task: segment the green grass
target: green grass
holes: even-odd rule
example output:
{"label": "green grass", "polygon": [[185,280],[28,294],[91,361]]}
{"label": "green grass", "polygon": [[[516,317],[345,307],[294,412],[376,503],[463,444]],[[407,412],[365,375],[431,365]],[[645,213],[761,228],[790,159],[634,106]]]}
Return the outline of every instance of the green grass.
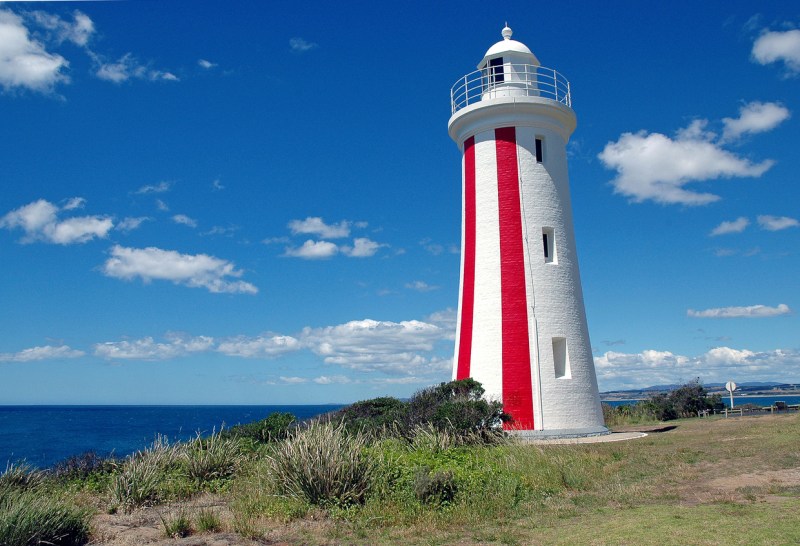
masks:
{"label": "green grass", "polygon": [[76,546],[85,544],[89,536],[89,524],[90,514],[88,510],[77,506],[68,499],[39,487],[21,489],[6,485],[0,485],[0,543],[4,546],[27,546],[41,544],[49,544],[63,546]]}

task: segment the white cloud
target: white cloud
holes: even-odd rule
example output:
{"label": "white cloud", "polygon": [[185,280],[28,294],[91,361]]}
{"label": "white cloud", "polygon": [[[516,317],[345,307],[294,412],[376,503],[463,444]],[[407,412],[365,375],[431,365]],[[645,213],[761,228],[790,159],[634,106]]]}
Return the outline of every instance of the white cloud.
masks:
{"label": "white cloud", "polygon": [[705,130],[706,120],[696,120],[672,138],[660,133],[623,133],[616,142],[609,142],[598,156],[606,168],[617,170],[617,177],[611,181],[615,192],[629,197],[632,202],[640,203],[649,200],[663,204],[703,205],[720,199],[718,195],[697,192],[684,187],[691,182],[734,177],[759,177],[775,163],[769,159],[756,164],[722,148],[713,133]]}
{"label": "white cloud", "polygon": [[66,345],[56,346],[46,346],[39,346],[23,350],[16,353],[0,353],[0,362],[25,362],[47,360],[77,358],[85,355],[84,351],[75,350]]}
{"label": "white cloud", "polygon": [[745,217],[740,217],[733,221],[723,221],[710,232],[710,236],[716,236],[724,234],[736,233],[740,233],[744,231],[751,222]]}
{"label": "white cloud", "polygon": [[780,304],[776,307],[771,307],[763,305],[744,306],[736,307],[713,308],[700,311],[689,309],[686,314],[690,317],[699,318],[758,318],[771,317],[789,314],[792,310],[785,304]]}
{"label": "white cloud", "polygon": [[321,217],[309,217],[304,220],[293,220],[287,224],[293,235],[302,234],[314,234],[327,239],[343,238],[349,236],[351,222],[344,220],[336,224],[327,225]]}
{"label": "white cloud", "polygon": [[427,292],[438,289],[440,287],[427,284],[426,282],[417,280],[409,283],[406,283],[405,286],[407,289],[414,290],[420,292]]}
{"label": "white cloud", "polygon": [[139,79],[153,81],[165,80],[166,81],[179,81],[179,78],[172,73],[167,71],[156,70],[147,65],[141,63],[134,57],[132,53],[127,53],[114,62],[102,62],[96,55],[96,59],[99,65],[95,73],[98,78],[118,84],[126,81],[130,79]]}
{"label": "white cloud", "polygon": [[22,88],[45,93],[52,91],[56,84],[70,81],[64,72],[68,68],[69,64],[65,58],[57,54],[49,53],[41,42],[31,39],[28,28],[24,24],[21,18],[11,11],[0,9],[0,86],[7,90]]}
{"label": "white cloud", "polygon": [[190,255],[152,247],[142,249],[122,247],[116,244],[111,250],[111,256],[103,266],[103,271],[106,276],[127,280],[131,280],[137,277],[148,283],[153,280],[165,280],[191,287],[203,287],[214,293],[242,293],[255,294],[259,290],[253,285],[243,281],[229,279],[241,277],[243,272],[235,269],[234,263],[204,254]]}
{"label": "white cloud", "polygon": [[298,37],[294,37],[289,40],[290,47],[292,51],[301,53],[309,51],[314,49],[318,47],[317,43],[310,42],[302,38]]}
{"label": "white cloud", "polygon": [[219,66],[215,63],[213,63],[205,59],[200,59],[197,61],[199,66],[205,69],[210,69]]}
{"label": "white cloud", "polygon": [[673,384],[699,377],[705,383],[722,383],[733,378],[736,382],[774,380],[797,381],[800,376],[800,351],[779,349],[761,352],[744,349],[735,349],[727,347],[716,347],[698,356],[690,357],[674,354],[668,351],[645,351],[634,354],[629,354],[610,351],[594,359],[599,382],[602,390],[637,388],[661,384]]}
{"label": "white cloud", "polygon": [[353,257],[360,258],[373,256],[381,247],[387,246],[386,244],[378,243],[367,238],[356,238],[352,247],[346,246],[342,246],[340,249],[342,253],[349,257]]}
{"label": "white cloud", "polygon": [[349,378],[343,375],[327,376],[322,375],[313,379],[313,382],[323,385],[336,384],[348,384],[354,382]]}
{"label": "white cloud", "polygon": [[752,53],[753,59],[760,64],[764,65],[782,61],[790,74],[796,74],[800,73],[800,30],[794,29],[786,31],[773,31],[763,32],[753,44]]}
{"label": "white cloud", "polygon": [[153,218],[145,217],[127,217],[116,224],[116,229],[121,231],[128,232],[139,228],[142,223],[146,221],[151,221]]}
{"label": "white cloud", "polygon": [[796,219],[789,217],[779,217],[768,215],[759,215],[757,220],[761,228],[770,231],[777,231],[800,226],[800,222]]}
{"label": "white cloud", "polygon": [[172,219],[175,223],[188,226],[194,228],[198,225],[196,220],[191,218],[186,215],[182,214],[177,214],[172,217]]}
{"label": "white cloud", "polygon": [[336,244],[325,241],[319,241],[307,240],[302,246],[297,248],[291,247],[286,247],[284,256],[306,259],[324,259],[329,258],[337,254],[339,250]]}
{"label": "white cloud", "polygon": [[738,118],[722,118],[724,127],[721,141],[728,141],[735,140],[746,134],[754,134],[768,131],[773,129],[791,116],[790,111],[780,103],[772,103],[752,102],[740,107]]}
{"label": "white cloud", "polygon": [[76,10],[73,14],[73,22],[67,21],[56,15],[40,11],[31,12],[29,15],[38,25],[52,32],[52,39],[60,44],[65,41],[71,42],[79,46],[86,46],[95,30],[93,21],[85,14]]}
{"label": "white cloud", "polygon": [[8,213],[0,219],[0,228],[11,229],[20,228],[26,233],[21,242],[26,243],[37,241],[64,245],[88,242],[95,238],[105,238],[113,226],[113,221],[109,217],[93,216],[75,217],[59,220],[59,212],[73,210],[82,206],[85,201],[81,198],[71,198],[64,207],[60,207],[43,199],[33,202]]}
{"label": "white cloud", "polygon": [[168,205],[162,200],[160,199],[156,199],[156,204],[157,208],[161,211],[166,212],[170,210]]}
{"label": "white cloud", "polygon": [[175,334],[169,334],[167,342],[163,343],[155,342],[152,336],[133,341],[108,342],[95,344],[94,349],[95,356],[111,360],[164,360],[206,351],[213,347],[214,339],[206,336],[186,337]]}
{"label": "white cloud", "polygon": [[161,193],[168,192],[172,186],[172,182],[166,181],[162,181],[157,184],[153,185],[145,185],[136,190],[135,194],[146,194]]}
{"label": "white cloud", "polygon": [[296,351],[302,348],[300,341],[294,337],[281,335],[271,335],[269,336],[261,336],[254,338],[249,338],[242,336],[234,338],[221,342],[217,348],[217,351],[232,356],[236,356],[246,358],[274,358],[284,354]]}
{"label": "white cloud", "polygon": [[212,183],[212,186],[213,190],[218,191],[224,190],[227,187],[222,184],[221,183],[219,179],[215,179]]}
{"label": "white cloud", "polygon": [[285,376],[280,376],[279,378],[281,383],[286,384],[300,384],[307,383],[309,380],[306,378],[294,376],[289,377]]}
{"label": "white cloud", "polygon": [[432,351],[436,342],[446,338],[448,333],[435,325],[415,320],[402,322],[378,321],[367,319],[324,328],[305,328],[300,337],[301,341],[316,354],[322,356],[325,362],[360,371],[378,371],[393,374],[428,373],[440,370],[435,366],[431,366],[432,360],[418,353]]}

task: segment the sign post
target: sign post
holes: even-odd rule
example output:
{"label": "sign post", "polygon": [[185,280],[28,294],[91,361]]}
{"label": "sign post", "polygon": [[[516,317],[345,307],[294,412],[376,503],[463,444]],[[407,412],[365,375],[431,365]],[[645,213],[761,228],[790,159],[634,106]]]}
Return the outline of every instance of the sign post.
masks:
{"label": "sign post", "polygon": [[728,381],[725,386],[726,390],[728,390],[730,394],[730,406],[732,410],[734,406],[734,401],[733,392],[736,390],[737,386],[733,381]]}

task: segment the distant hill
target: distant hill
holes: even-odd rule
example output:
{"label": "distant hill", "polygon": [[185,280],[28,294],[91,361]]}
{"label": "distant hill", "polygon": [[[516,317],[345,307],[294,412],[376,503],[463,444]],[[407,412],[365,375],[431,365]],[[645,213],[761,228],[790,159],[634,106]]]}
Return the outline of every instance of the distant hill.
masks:
{"label": "distant hill", "polygon": [[[631,398],[647,397],[660,392],[667,392],[679,388],[683,384],[664,384],[635,389],[607,391],[600,393],[602,397]],[[800,390],[800,383],[785,383],[758,381],[747,381],[745,382],[737,383],[737,392],[748,392],[770,390]],[[702,383],[707,390],[713,391],[725,389],[725,383]]]}

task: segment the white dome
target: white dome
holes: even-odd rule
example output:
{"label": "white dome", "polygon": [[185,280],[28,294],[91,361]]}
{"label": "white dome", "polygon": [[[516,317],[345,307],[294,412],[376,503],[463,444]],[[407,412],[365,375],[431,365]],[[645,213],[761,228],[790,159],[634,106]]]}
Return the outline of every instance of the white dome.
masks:
{"label": "white dome", "polygon": [[528,64],[539,65],[539,61],[529,48],[524,44],[518,41],[511,39],[512,31],[507,25],[502,31],[502,35],[504,39],[496,43],[488,49],[478,67],[479,68],[483,67],[490,58],[494,58],[502,56],[507,56],[509,53],[516,57],[528,57],[526,60]]}

